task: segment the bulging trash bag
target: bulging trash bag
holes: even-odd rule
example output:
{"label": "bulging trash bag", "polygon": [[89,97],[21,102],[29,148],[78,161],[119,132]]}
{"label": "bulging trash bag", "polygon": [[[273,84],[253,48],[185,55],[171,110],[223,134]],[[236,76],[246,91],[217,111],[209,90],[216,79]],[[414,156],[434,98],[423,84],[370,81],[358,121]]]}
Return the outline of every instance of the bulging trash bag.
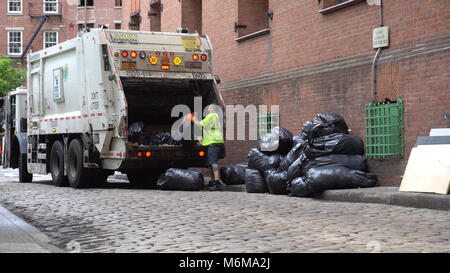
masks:
{"label": "bulging trash bag", "polygon": [[309,197],[313,195],[309,188],[307,181],[305,177],[298,177],[288,184],[287,189],[289,196],[304,197]]}
{"label": "bulging trash bag", "polygon": [[309,169],[314,168],[328,166],[341,166],[346,167],[350,169],[359,170],[365,172],[369,171],[368,170],[366,157],[364,155],[348,154],[330,154],[330,155],[313,158],[308,158],[303,162],[302,167],[302,173],[307,173]]}
{"label": "bulging trash bag", "polygon": [[318,113],[312,122],[312,137],[319,137],[329,135],[335,133],[348,133],[348,127],[346,123],[344,118],[338,114],[332,113]]}
{"label": "bulging trash bag", "polygon": [[288,180],[287,175],[287,171],[285,171],[274,169],[270,169],[272,170],[268,170],[264,173],[265,181],[269,191],[269,193],[282,195],[287,194],[286,189]]}
{"label": "bulging trash bag", "polygon": [[306,157],[303,155],[296,159],[289,167],[287,171],[287,177],[289,182],[293,181],[294,179],[303,175],[302,170],[302,164]]}
{"label": "bulging trash bag", "polygon": [[339,166],[327,166],[325,167],[311,168],[307,173],[306,177],[308,181],[309,189],[314,193],[320,193],[325,190],[336,189],[363,188],[372,187],[377,184],[377,176],[372,173],[368,173],[357,170],[353,170],[345,167]]}
{"label": "bulging trash bag", "polygon": [[171,145],[175,145],[179,144],[179,142],[174,140],[171,136],[170,132],[162,132],[154,135],[152,137],[149,142],[150,145],[165,145],[163,144]]}
{"label": "bulging trash bag", "polygon": [[271,132],[264,135],[259,142],[258,145],[259,150],[263,152],[272,152],[284,155],[288,153],[292,147],[293,141],[293,134],[288,130],[284,128],[278,126],[273,128],[272,128]]}
{"label": "bulging trash bag", "polygon": [[247,167],[247,162],[243,163],[240,163],[233,165],[224,166],[220,168],[220,177],[223,183],[229,185],[234,185],[245,184],[245,170]]}
{"label": "bulging trash bag", "polygon": [[263,173],[264,172],[269,169],[277,168],[279,166],[280,160],[280,155],[278,154],[266,154],[262,152],[255,148],[249,150],[248,157],[248,167],[251,168],[256,169]]}
{"label": "bulging trash bag", "polygon": [[246,191],[249,193],[264,193],[268,192],[267,186],[264,179],[263,175],[258,170],[250,168],[246,168],[245,171],[245,179]]}
{"label": "bulging trash bag", "polygon": [[198,191],[203,189],[204,179],[203,174],[200,172],[191,170],[172,168],[170,168],[158,179],[157,184],[158,188],[162,190],[169,190],[192,191]]}
{"label": "bulging trash bag", "polygon": [[316,157],[323,156],[334,153],[345,154],[355,154],[364,155],[364,145],[363,141],[359,136],[339,133],[329,135],[311,139],[305,149],[305,154],[309,157]]}
{"label": "bulging trash bag", "polygon": [[280,165],[280,169],[285,170],[287,170],[292,163],[298,158],[300,157],[303,152],[304,146],[305,148],[306,143],[302,140],[293,147],[286,155],[281,157]]}
{"label": "bulging trash bag", "polygon": [[312,137],[312,133],[313,123],[312,121],[308,121],[304,123],[302,127],[301,137],[305,140],[307,140],[311,138]]}
{"label": "bulging trash bag", "polygon": [[145,136],[144,135],[145,126],[143,122],[133,122],[128,129],[128,136],[130,141],[133,142],[138,142],[139,137]]}
{"label": "bulging trash bag", "polygon": [[293,142],[292,146],[294,147],[295,146],[299,143],[300,143],[304,142],[304,138],[303,140],[302,136],[293,136]]}

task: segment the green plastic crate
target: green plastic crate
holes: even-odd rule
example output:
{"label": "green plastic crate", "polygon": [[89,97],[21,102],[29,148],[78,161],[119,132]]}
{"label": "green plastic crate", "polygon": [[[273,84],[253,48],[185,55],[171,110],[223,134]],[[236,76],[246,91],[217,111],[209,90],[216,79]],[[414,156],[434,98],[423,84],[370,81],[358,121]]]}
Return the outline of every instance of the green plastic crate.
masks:
{"label": "green plastic crate", "polygon": [[370,103],[365,106],[366,132],[366,158],[383,159],[390,157],[404,157],[404,108],[402,99],[398,99],[396,103]]}

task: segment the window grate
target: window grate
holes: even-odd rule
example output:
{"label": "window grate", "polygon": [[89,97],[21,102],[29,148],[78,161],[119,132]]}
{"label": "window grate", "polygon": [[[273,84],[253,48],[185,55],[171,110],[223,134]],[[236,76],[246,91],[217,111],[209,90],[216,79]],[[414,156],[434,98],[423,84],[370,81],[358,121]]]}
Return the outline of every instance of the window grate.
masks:
{"label": "window grate", "polygon": [[269,113],[265,114],[258,114],[258,139],[260,139],[267,133],[271,132],[272,128],[279,126],[279,114],[277,113]]}
{"label": "window grate", "polygon": [[365,106],[366,122],[366,154],[367,158],[382,159],[389,157],[404,157],[404,120],[403,118],[404,108],[402,99],[398,99],[396,103],[370,103]]}

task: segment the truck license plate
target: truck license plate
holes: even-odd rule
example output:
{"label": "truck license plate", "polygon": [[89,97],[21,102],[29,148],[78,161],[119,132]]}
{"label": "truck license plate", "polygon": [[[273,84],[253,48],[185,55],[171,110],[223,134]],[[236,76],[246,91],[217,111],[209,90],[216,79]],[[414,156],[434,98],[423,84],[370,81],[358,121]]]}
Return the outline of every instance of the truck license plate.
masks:
{"label": "truck license plate", "polygon": [[136,69],[137,67],[136,62],[122,62],[122,69]]}

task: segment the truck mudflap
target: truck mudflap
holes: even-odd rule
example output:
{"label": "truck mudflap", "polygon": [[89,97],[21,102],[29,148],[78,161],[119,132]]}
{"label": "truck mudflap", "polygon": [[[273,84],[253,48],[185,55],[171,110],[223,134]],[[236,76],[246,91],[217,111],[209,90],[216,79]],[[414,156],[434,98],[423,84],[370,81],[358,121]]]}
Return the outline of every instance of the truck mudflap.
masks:
{"label": "truck mudflap", "polygon": [[154,168],[164,168],[177,167],[181,168],[190,167],[202,167],[206,166],[207,154],[207,148],[200,145],[162,145],[158,146],[138,145],[127,145],[126,159],[123,162],[120,169]]}

